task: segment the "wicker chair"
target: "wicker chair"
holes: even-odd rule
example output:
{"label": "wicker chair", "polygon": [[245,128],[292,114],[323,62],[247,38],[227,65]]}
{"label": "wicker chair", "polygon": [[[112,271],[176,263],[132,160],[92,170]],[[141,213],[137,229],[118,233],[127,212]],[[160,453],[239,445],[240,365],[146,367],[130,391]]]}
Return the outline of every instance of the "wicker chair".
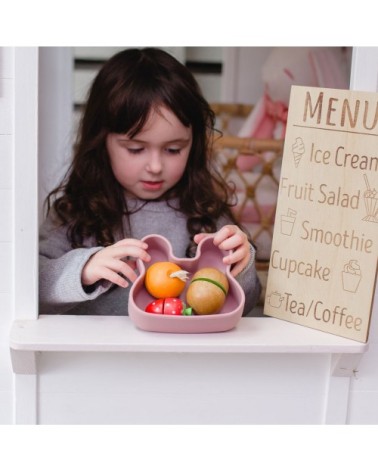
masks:
{"label": "wicker chair", "polygon": [[219,170],[227,181],[236,188],[238,200],[237,204],[234,208],[234,213],[237,219],[249,232],[253,240],[257,244],[256,266],[263,288],[261,304],[265,297],[265,291],[273,232],[283,148],[283,140],[245,138],[239,137],[230,132],[231,124],[233,119],[245,118],[252,111],[252,106],[235,104],[216,104],[211,104],[217,118],[217,125],[223,135],[215,140],[213,144],[214,157]]}

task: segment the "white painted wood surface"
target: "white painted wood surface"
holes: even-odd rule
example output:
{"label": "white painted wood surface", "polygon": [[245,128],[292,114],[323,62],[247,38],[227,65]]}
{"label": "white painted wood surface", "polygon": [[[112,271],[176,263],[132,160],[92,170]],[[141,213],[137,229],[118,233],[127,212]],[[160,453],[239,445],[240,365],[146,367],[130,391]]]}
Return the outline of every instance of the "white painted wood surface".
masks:
{"label": "white painted wood surface", "polygon": [[[13,211],[13,310],[14,318],[36,320],[38,316],[38,190],[37,184],[38,180],[38,48],[14,48],[14,106],[13,179],[14,190]],[[14,423],[35,424],[37,420],[37,379],[35,375],[25,379],[16,375],[14,386]]]}
{"label": "white painted wood surface", "polygon": [[37,321],[17,320],[13,325],[10,337],[10,345],[13,350],[21,353],[34,351],[77,352],[95,351],[100,352],[160,352],[233,353],[322,353],[356,354],[366,352],[368,345],[273,318],[242,318],[235,329],[223,333],[181,334],[159,333],[143,331],[134,326],[129,317],[105,316],[41,315]]}
{"label": "white painted wood surface", "polygon": [[14,65],[15,69],[14,90],[14,141],[13,145],[14,153],[14,246],[13,258],[14,262],[14,310],[15,318],[36,319],[38,315],[38,213],[38,119],[38,47],[30,48],[15,48]]}
{"label": "white painted wood surface", "polygon": [[14,47],[0,47],[0,54],[0,213],[1,217],[0,228],[0,424],[7,424],[13,420],[13,375],[9,358],[9,340],[8,335],[12,321],[13,293],[12,275],[13,271],[12,265],[13,261],[12,249],[13,245],[13,229],[12,225],[13,217],[13,171],[12,167],[13,163],[12,155],[13,149],[13,112],[14,66]]}
{"label": "white painted wood surface", "polygon": [[326,383],[330,354],[268,354],[264,353],[248,354],[177,352],[166,353],[138,352],[110,353],[98,352],[65,353],[45,352],[38,355],[38,406],[37,423],[44,424],[217,424],[315,424],[322,422],[324,405],[327,401],[327,387]]}
{"label": "white painted wood surface", "polygon": [[23,414],[23,422],[45,424],[226,424],[236,422],[240,424],[305,424],[323,421],[332,424],[345,424],[347,416],[349,381],[368,345],[273,318],[242,318],[233,331],[198,335],[144,332],[135,327],[128,317],[100,317],[65,315],[41,315],[38,320],[18,320],[13,324],[10,339],[13,367],[17,375],[20,392],[19,416]]}

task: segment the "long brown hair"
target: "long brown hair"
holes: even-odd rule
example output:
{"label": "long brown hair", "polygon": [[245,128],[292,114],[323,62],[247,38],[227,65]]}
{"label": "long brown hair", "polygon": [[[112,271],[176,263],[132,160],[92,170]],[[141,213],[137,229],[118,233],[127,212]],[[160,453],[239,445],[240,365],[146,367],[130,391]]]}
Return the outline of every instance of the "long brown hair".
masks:
{"label": "long brown hair", "polygon": [[67,225],[69,238],[73,247],[83,246],[85,238],[91,238],[99,245],[105,246],[114,243],[117,237],[123,237],[122,219],[129,214],[124,196],[124,191],[113,175],[106,147],[106,136],[110,133],[126,133],[133,137],[141,131],[152,109],[164,106],[171,110],[184,125],[192,129],[193,142],[185,171],[180,181],[161,198],[178,197],[180,204],[180,209],[187,217],[187,227],[192,239],[186,254],[193,255],[193,236],[199,232],[216,232],[216,222],[222,214],[236,224],[230,208],[231,189],[212,167],[211,146],[214,135],[215,118],[196,81],[188,69],[165,51],[155,48],[127,49],[115,55],[106,62],[94,80],[90,90],[80,125],[71,166],[61,184],[47,196],[47,211],[53,208],[61,224]]}

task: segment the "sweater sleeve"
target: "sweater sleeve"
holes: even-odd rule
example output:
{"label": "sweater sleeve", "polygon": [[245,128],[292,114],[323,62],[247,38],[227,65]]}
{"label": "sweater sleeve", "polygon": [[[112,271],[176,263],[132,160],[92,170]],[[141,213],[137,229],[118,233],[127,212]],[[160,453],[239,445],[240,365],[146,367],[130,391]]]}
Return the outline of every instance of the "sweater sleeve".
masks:
{"label": "sweater sleeve", "polygon": [[81,274],[84,266],[92,255],[102,248],[98,247],[72,249],[66,237],[66,227],[55,227],[49,219],[40,227],[39,256],[39,312],[52,314],[57,313],[63,313],[69,310],[79,303],[84,301],[93,300],[110,288],[111,282],[97,284],[94,289],[89,294],[84,290],[81,281]]}
{"label": "sweater sleeve", "polygon": [[254,261],[255,250],[251,244],[251,256],[250,261],[241,273],[238,274],[235,278],[239,283],[243,289],[245,293],[245,306],[243,312],[243,316],[248,315],[257,304],[259,300],[261,293],[261,283],[258,277]]}

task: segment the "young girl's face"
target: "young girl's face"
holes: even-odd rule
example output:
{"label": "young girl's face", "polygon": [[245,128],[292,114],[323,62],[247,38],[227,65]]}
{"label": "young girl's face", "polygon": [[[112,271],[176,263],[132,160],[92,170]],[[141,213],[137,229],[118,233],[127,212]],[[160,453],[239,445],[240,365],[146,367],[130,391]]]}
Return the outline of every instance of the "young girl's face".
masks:
{"label": "young girl's face", "polygon": [[127,134],[110,133],[107,137],[106,144],[114,176],[124,189],[127,195],[147,200],[158,198],[171,188],[181,179],[187,163],[192,143],[192,130],[181,123],[172,111],[161,106],[157,111],[152,110],[144,128],[136,135],[131,137]]}

